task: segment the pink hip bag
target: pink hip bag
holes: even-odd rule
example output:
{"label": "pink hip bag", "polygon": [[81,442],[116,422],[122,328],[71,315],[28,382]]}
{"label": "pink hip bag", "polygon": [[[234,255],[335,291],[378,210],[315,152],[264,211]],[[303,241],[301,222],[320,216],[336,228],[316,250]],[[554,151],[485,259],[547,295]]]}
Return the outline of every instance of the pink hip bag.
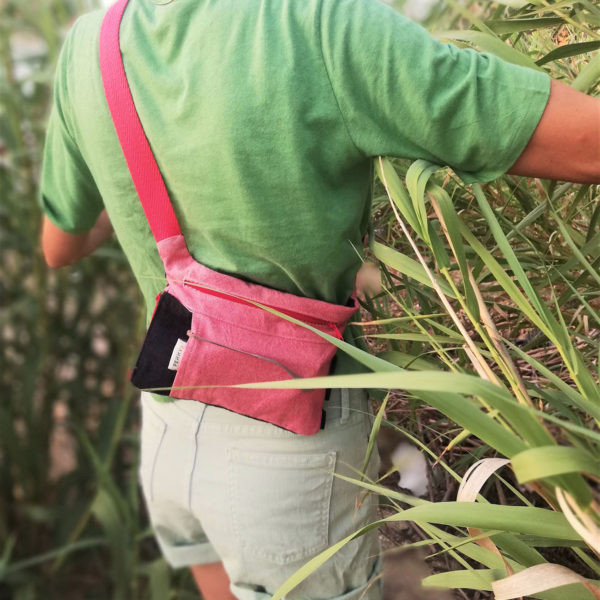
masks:
{"label": "pink hip bag", "polygon": [[128,0],[120,0],[109,9],[103,21],[100,37],[100,66],[107,102],[130,173],[163,262],[168,285],[160,295],[142,349],[132,376],[133,385],[173,397],[200,401],[274,424],[299,434],[315,434],[322,425],[322,407],[326,390],[275,390],[222,387],[245,383],[286,380],[327,375],[336,351],[335,346],[312,331],[261,308],[265,306],[339,338],[348,321],[357,308],[356,297],[351,297],[352,306],[342,306],[278,291],[212,270],[195,261],[188,250],[164,183],[136,111],[124,70],[119,42],[119,28]]}

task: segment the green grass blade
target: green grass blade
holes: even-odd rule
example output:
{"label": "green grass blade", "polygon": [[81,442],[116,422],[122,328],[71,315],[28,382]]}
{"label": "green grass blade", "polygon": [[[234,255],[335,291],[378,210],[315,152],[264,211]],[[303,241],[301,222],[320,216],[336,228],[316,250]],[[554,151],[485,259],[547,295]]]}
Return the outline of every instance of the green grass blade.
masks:
{"label": "green grass blade", "polygon": [[493,54],[510,63],[540,71],[541,69],[531,58],[508,45],[494,35],[485,32],[472,30],[456,30],[444,32],[438,36],[442,39],[445,39],[468,42],[486,52]]}
{"label": "green grass blade", "polygon": [[491,591],[491,582],[506,576],[506,571],[501,568],[496,569],[478,569],[450,571],[429,576],[422,580],[423,587],[435,587],[447,589],[453,589],[457,588],[474,590]]}
{"label": "green grass blade", "polygon": [[415,232],[420,233],[420,222],[416,214],[410,197],[396,171],[389,160],[381,158],[382,160],[375,161],[376,171],[381,181],[386,183],[389,194],[400,212]]}
{"label": "green grass blade", "polygon": [[446,191],[439,187],[435,186],[430,191],[431,195],[435,198],[441,213],[441,218],[443,221],[443,226],[457,261],[462,277],[462,283],[465,294],[466,305],[472,318],[477,321],[480,316],[480,309],[470,279],[466,256],[466,250],[464,246],[460,232],[460,225],[458,217],[449,195]]}
{"label": "green grass blade", "polygon": [[486,25],[495,33],[499,35],[509,34],[542,29],[545,28],[556,27],[564,24],[564,19],[557,17],[543,17],[539,18],[528,18],[518,19],[496,20],[489,20],[485,21]]}
{"label": "green grass blade", "polygon": [[133,580],[133,557],[130,551],[130,543],[127,527],[123,527],[123,518],[120,511],[111,494],[100,488],[92,507],[92,511],[100,523],[106,536],[112,557],[112,576],[114,585],[113,600],[128,600],[130,586]]}
{"label": "green grass blade", "polygon": [[511,462],[519,483],[524,483],[558,475],[570,473],[587,473],[600,478],[600,460],[584,450],[578,448],[565,446],[550,446],[529,449],[513,457]]}
{"label": "green grass blade", "polygon": [[292,590],[348,543],[352,540],[376,528],[380,525],[388,521],[390,519],[385,519],[368,525],[351,534],[328,548],[320,554],[308,562],[285,581],[276,591],[271,598],[271,600],[281,600]]}
{"label": "green grass blade", "polygon": [[538,314],[544,318],[547,322],[553,323],[551,316],[532,285],[512,247],[501,228],[494,212],[487,200],[480,185],[474,185],[473,190],[480,209],[488,224],[496,242],[512,271],[525,293],[527,297],[536,310]]}
{"label": "green grass blade", "polygon": [[389,392],[382,401],[375,418],[371,430],[361,473],[361,480],[363,479],[374,450],[376,446],[376,441],[385,411],[389,397]]}
{"label": "green grass blade", "polygon": [[[466,395],[471,395],[484,398],[487,403],[497,409],[529,443],[537,445],[552,445],[553,440],[537,420],[504,389],[478,377],[461,373],[433,372],[421,371],[417,372],[399,371],[400,372],[371,373],[360,375],[348,375],[259,383],[243,384],[234,387],[265,389],[291,389],[336,388],[357,388],[404,389],[417,393],[424,400],[423,392],[435,392],[440,395],[450,390]],[[466,423],[457,421],[462,427],[475,433],[474,429]],[[426,401],[431,402],[431,395],[427,394]]]}
{"label": "green grass blade", "polygon": [[600,49],[600,41],[594,41],[590,42],[574,43],[561,46],[550,52],[540,59],[536,61],[537,66],[541,66],[552,61],[575,56]]}
{"label": "green grass blade", "polygon": [[576,79],[572,82],[571,86],[575,89],[582,92],[587,93],[600,81],[600,52],[582,69]]}
{"label": "green grass blade", "polygon": [[426,205],[425,200],[425,190],[432,175],[442,167],[423,160],[417,160],[410,165],[406,177],[406,186],[412,200],[413,208],[420,226],[418,234],[431,246],[431,239],[429,235],[429,231]]}
{"label": "green grass blade", "polygon": [[[487,591],[492,591],[492,582],[505,577],[506,573],[501,569],[487,569],[485,570],[463,570],[453,571],[432,575],[427,577],[422,581],[422,585],[426,587],[436,587],[454,589],[467,589]],[[564,600],[568,598],[570,600],[594,600],[592,594],[578,585],[571,585],[531,595],[526,597],[542,600]]]}
{"label": "green grass blade", "polygon": [[520,534],[537,535],[541,537],[553,537],[558,539],[580,541],[580,537],[572,528],[563,514],[550,510],[532,507],[508,506],[466,502],[441,502],[420,505],[410,508],[390,520],[411,520],[417,522],[429,522],[458,527],[468,527],[486,530],[494,530],[507,531]]}
{"label": "green grass blade", "polygon": [[[535,412],[528,413],[527,409],[517,404],[506,391],[476,377],[460,374],[433,372],[415,372],[403,371],[394,366],[395,372],[387,372],[347,375],[308,379],[246,384],[238,386],[261,389],[284,389],[351,388],[410,389],[425,403],[434,407],[463,428],[468,430],[504,455],[509,457],[525,449],[525,443],[511,431],[500,425],[493,417],[482,411],[479,404],[459,394],[448,392],[458,386],[466,385],[465,393],[473,392],[477,395],[487,392],[495,392],[487,397],[488,401],[497,403],[506,411],[516,410],[520,420],[528,422]],[[539,445],[547,445],[553,441],[544,436]],[[442,374],[441,380],[436,378]],[[418,379],[412,379],[416,374]]]}
{"label": "green grass blade", "polygon": [[[373,242],[371,246],[374,256],[384,264],[428,287],[432,288],[431,280],[422,265],[413,259],[395,250],[377,242]],[[437,282],[446,296],[450,298],[455,298],[454,293],[448,284],[439,277],[435,276]]]}
{"label": "green grass blade", "polygon": [[150,564],[149,569],[151,600],[165,600],[169,598],[169,594],[171,583],[171,572],[169,567],[165,560],[161,558]]}
{"label": "green grass blade", "polygon": [[461,527],[475,527],[479,529],[506,530],[545,537],[550,536],[563,540],[577,540],[581,539],[561,513],[538,508],[489,505],[474,503],[447,502],[434,504],[428,503],[410,508],[400,513],[370,524],[362,528],[336,543],[308,562],[296,572],[276,591],[270,600],[280,600],[354,538],[364,534],[384,523],[399,521],[430,522]]}

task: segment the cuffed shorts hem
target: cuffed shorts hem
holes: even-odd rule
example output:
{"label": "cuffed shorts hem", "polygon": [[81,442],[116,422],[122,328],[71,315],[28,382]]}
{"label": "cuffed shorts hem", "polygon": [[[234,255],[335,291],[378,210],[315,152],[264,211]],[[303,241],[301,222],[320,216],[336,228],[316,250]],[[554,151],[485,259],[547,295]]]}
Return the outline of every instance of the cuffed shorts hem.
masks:
{"label": "cuffed shorts hem", "polygon": [[222,561],[209,542],[191,545],[181,546],[174,546],[165,542],[156,534],[157,540],[162,553],[165,559],[170,566],[176,569],[198,565],[210,564]]}
{"label": "cuffed shorts hem", "polygon": [[365,584],[357,588],[355,588],[331,600],[381,600],[382,594],[382,563],[381,556],[378,556],[374,567],[372,575]]}

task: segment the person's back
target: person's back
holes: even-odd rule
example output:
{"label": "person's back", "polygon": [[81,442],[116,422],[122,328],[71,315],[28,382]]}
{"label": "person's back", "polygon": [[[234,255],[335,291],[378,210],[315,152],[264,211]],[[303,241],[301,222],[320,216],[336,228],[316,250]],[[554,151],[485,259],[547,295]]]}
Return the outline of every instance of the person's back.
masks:
{"label": "person's back", "polygon": [[[290,2],[285,12],[274,2],[194,2],[178,0],[166,5],[135,1],[127,10],[121,28],[121,41],[128,78],[140,117],[166,183],[194,258],[211,267],[286,291],[344,303],[352,290],[366,220],[370,165],[349,139],[329,84],[318,42],[314,3]],[[101,87],[97,57],[98,34],[102,13],[93,13],[79,20],[65,50],[70,67],[66,75],[67,105],[73,108],[64,116],[97,185],[118,236],[150,303],[161,284],[144,278],[162,276],[162,270],[112,127]]]}
{"label": "person's back", "polygon": [[[386,25],[391,9],[363,0],[282,2],[270,0],[178,0],[164,5],[145,0],[130,3],[120,30],[126,71],[140,117],[166,183],[193,256],[205,265],[282,290],[343,304],[352,292],[369,211],[372,156],[380,153],[448,160],[481,178],[492,177],[513,163],[527,138],[523,132],[521,147],[498,148],[488,145],[489,124],[473,123],[495,115],[499,131],[514,114],[518,99],[506,106],[492,97],[496,88],[475,90],[456,77],[441,90],[438,78],[455,65],[447,57],[447,47],[434,42],[408,20]],[[150,309],[161,283],[162,269],[129,177],[104,100],[97,56],[102,11],[81,18],[67,40],[57,81],[66,126],[94,180],[87,185],[89,197],[78,200],[78,222],[57,219],[64,231],[84,229],[97,216],[103,199],[121,243],[140,282]],[[518,98],[527,99],[520,110],[521,128],[532,130],[540,116],[548,90],[546,77],[523,70]],[[503,62],[487,62],[474,52],[459,66],[468,75],[506,78]],[[50,214],[75,211],[66,189],[53,189],[54,179],[48,176],[42,184]],[[50,129],[48,153],[56,162],[62,158],[52,146],[54,131]],[[449,140],[446,131],[461,128],[461,141]],[[390,39],[398,38],[397,49],[381,55]],[[444,106],[447,93],[463,96]],[[435,73],[420,68],[439,61]],[[453,109],[458,99],[463,105],[463,116]],[[83,166],[79,174],[83,181],[89,177]],[[372,71],[381,62],[381,74]]]}

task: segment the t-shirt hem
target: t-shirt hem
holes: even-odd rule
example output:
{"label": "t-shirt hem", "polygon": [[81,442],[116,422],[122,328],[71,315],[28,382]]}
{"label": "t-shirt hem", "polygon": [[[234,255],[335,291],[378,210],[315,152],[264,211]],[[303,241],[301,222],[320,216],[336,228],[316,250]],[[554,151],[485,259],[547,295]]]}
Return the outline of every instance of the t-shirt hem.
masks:
{"label": "t-shirt hem", "polygon": [[500,157],[497,168],[477,173],[464,172],[459,169],[453,170],[466,184],[490,182],[505,174],[517,161],[530,141],[546,109],[549,100],[551,84],[551,78],[545,73],[530,71],[538,76],[536,89],[531,89],[532,79],[529,83],[530,91],[533,95],[526,104],[527,112],[522,118],[519,126],[515,128],[515,132],[506,145],[506,152]]}
{"label": "t-shirt hem", "polygon": [[56,217],[42,198],[40,206],[43,213],[50,221],[53,225],[65,233],[73,235],[77,235],[85,233],[91,230],[95,223],[95,220],[91,225],[77,226],[70,226],[63,223]]}

